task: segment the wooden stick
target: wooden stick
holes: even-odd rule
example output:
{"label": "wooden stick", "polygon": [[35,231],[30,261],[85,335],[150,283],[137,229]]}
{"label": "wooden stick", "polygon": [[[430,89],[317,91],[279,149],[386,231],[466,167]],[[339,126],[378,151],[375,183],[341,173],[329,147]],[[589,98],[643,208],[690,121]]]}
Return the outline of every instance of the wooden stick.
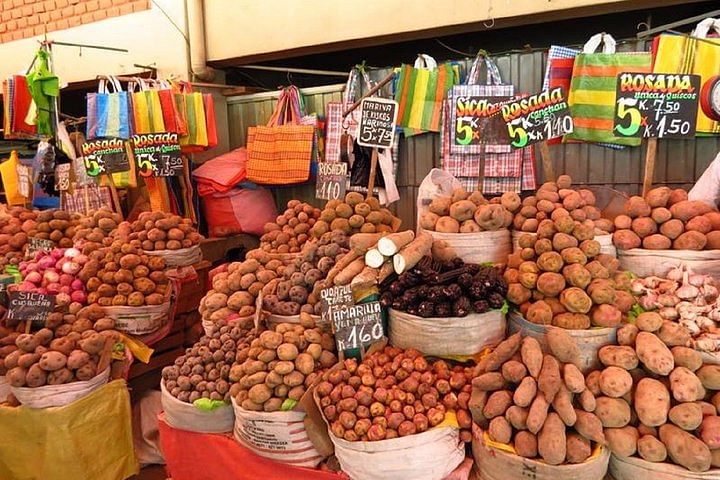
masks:
{"label": "wooden stick", "polygon": [[85,208],[85,214],[88,215],[90,211],[90,207],[88,189],[88,185],[84,185],[83,188],[83,193]]}
{"label": "wooden stick", "polygon": [[122,221],[124,219],[121,206],[118,193],[115,185],[112,173],[106,175],[107,176],[111,191],[112,199],[118,213]]}
{"label": "wooden stick", "polygon": [[344,112],[343,113],[343,118],[347,117],[353,111],[359,107],[361,103],[364,99],[373,95],[379,91],[383,86],[391,81],[395,75],[395,71],[389,73],[386,77],[377,84],[364,95]]}
{"label": "wooden stick", "polygon": [[371,158],[371,165],[368,184],[368,188],[367,197],[368,199],[373,197],[373,189],[374,191],[376,173],[378,158],[378,149],[373,147]]}
{"label": "wooden stick", "polygon": [[657,138],[649,138],[647,142],[643,183],[643,189],[642,193],[644,197],[652,186],[654,175],[657,147]]}
{"label": "wooden stick", "polygon": [[540,153],[544,179],[545,182],[550,182],[555,181],[555,177],[554,170],[551,157],[550,156],[549,147],[547,141],[543,141],[539,143]]}

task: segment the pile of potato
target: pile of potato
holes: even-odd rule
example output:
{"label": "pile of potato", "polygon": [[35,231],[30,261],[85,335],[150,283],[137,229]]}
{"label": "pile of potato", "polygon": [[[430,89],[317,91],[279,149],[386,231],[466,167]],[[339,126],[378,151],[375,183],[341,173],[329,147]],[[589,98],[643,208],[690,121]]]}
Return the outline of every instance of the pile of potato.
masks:
{"label": "pile of potato", "polygon": [[40,387],[46,385],[57,385],[80,381],[87,381],[99,374],[98,365],[108,340],[114,343],[117,339],[117,333],[113,330],[115,325],[113,320],[106,317],[101,308],[90,306],[73,313],[54,312],[48,316],[45,327],[33,334],[13,332],[0,339],[0,356],[2,360],[0,367],[0,373],[4,373],[10,385],[14,387]]}
{"label": "pile of potato", "polygon": [[625,457],[636,455],[650,462],[671,461],[694,472],[701,472],[720,466],[720,391],[720,366],[705,364],[698,352],[690,348],[690,335],[683,327],[676,323],[662,319],[657,313],[647,312],[639,315],[635,323],[623,325],[617,335],[619,346],[604,346],[599,351],[599,358],[605,369],[590,373],[586,380],[587,389],[596,397],[594,411],[604,427],[604,435],[609,447],[616,456]]}
{"label": "pile of potato", "polygon": [[20,207],[12,207],[0,217],[0,266],[3,270],[6,265],[12,264],[17,265],[24,257],[25,246],[28,241],[29,233],[37,233],[37,212]]}
{"label": "pile of potato", "polygon": [[75,230],[75,234],[73,238],[73,245],[81,250],[83,254],[88,255],[93,251],[105,246],[109,246],[112,242],[112,233],[122,221],[120,215],[107,209],[101,209],[81,218],[78,225]]}
{"label": "pile of potato", "polygon": [[537,232],[541,221],[548,218],[554,220],[562,216],[569,215],[575,220],[595,229],[596,234],[605,234],[610,233],[614,230],[613,221],[601,217],[601,211],[595,206],[596,198],[592,191],[585,189],[572,190],[572,178],[568,175],[560,175],[555,182],[546,182],[537,190],[536,195],[524,198],[517,209],[509,209],[515,213],[513,224],[515,230],[527,232]]}
{"label": "pile of potato", "polygon": [[254,323],[252,319],[241,319],[237,321],[220,321],[212,327],[210,335],[203,336],[195,345],[186,349],[185,354],[175,359],[174,365],[163,368],[162,376],[166,390],[174,397],[183,402],[191,403],[201,398],[230,402],[231,392],[231,370],[243,361],[254,338]]}
{"label": "pile of potato", "polygon": [[338,368],[326,372],[316,389],[320,407],[333,435],[348,441],[378,441],[421,433],[443,422],[447,411],[454,410],[461,430],[460,437],[464,442],[470,442],[472,422],[469,407],[473,369],[460,366],[450,367],[443,359],[431,363],[416,350],[387,347],[368,356],[359,365],[356,359],[348,359]]}
{"label": "pile of potato", "polygon": [[73,240],[82,215],[75,213],[70,213],[63,210],[49,210],[37,212],[35,230],[30,230],[27,237],[34,238],[48,239],[54,242],[55,246],[62,248],[68,248],[73,247]]}
{"label": "pile of potato", "polygon": [[516,193],[508,192],[489,201],[485,199],[481,192],[475,190],[471,195],[463,188],[456,188],[451,196],[441,195],[435,197],[428,207],[428,211],[421,214],[420,221],[420,227],[426,230],[448,233],[473,233],[483,231],[494,231],[507,228],[513,223],[513,213],[520,209],[521,203],[520,197]]}
{"label": "pile of potato", "polygon": [[296,315],[302,312],[320,314],[320,291],[324,286],[323,281],[340,256],[348,252],[349,246],[348,236],[341,230],[333,230],[322,235],[316,242],[308,243],[303,247],[301,256],[295,259],[283,269],[282,278],[274,283],[273,292],[264,296],[263,301],[263,308],[277,315],[289,316]]}
{"label": "pile of potato", "polygon": [[193,226],[191,219],[164,212],[142,212],[134,223],[121,222],[113,235],[114,239],[118,239],[129,243],[135,248],[146,251],[177,250],[191,247],[200,243],[202,237]]}
{"label": "pile of potato", "polygon": [[627,285],[617,283],[622,274],[616,274],[620,264],[617,259],[609,255],[600,253],[600,245],[594,238],[594,228],[565,214],[541,221],[536,235],[524,234],[519,237],[520,249],[508,257],[508,267],[504,274],[508,287],[507,299],[519,307],[526,319],[533,323],[556,326],[568,329],[584,329],[592,327],[611,327],[619,325],[635,303],[634,296],[618,287]]}
{"label": "pile of potato", "polygon": [[487,431],[493,441],[514,446],[517,455],[527,458],[541,458],[545,463],[553,465],[582,463],[589,458],[596,444],[605,444],[605,438],[600,416],[604,412],[603,397],[596,399],[592,390],[586,386],[585,378],[578,368],[579,348],[564,330],[552,328],[547,336],[551,353],[543,354],[539,342],[531,337],[521,338],[519,332],[499,344],[479,365],[480,375],[472,380],[472,393],[469,406],[474,422]]}
{"label": "pile of potato", "polygon": [[277,217],[275,222],[265,223],[264,232],[260,239],[260,249],[268,253],[299,253],[303,246],[310,238],[310,231],[316,224],[321,215],[321,211],[309,204],[294,200],[289,200],[286,211]]}
{"label": "pile of potato", "polygon": [[617,216],[614,221],[616,230],[613,236],[613,242],[618,249],[625,250],[640,248],[655,250],[664,250],[668,249],[687,250],[720,249],[720,213],[701,201],[689,201],[686,190],[680,189],[671,190],[667,187],[659,187],[649,191],[644,198],[639,196],[632,196],[626,204],[626,214]]}
{"label": "pile of potato", "polygon": [[278,325],[274,331],[265,331],[251,341],[250,348],[238,353],[238,364],[230,369],[229,378],[233,383],[231,393],[240,407],[246,410],[272,412],[291,409],[295,404],[316,381],[323,372],[337,363],[334,338],[331,334],[323,332],[314,326],[314,322],[308,314],[302,314],[300,324],[283,323]]}
{"label": "pile of potato", "polygon": [[366,198],[358,192],[348,192],[344,200],[332,200],[328,201],[319,216],[317,221],[310,231],[312,237],[319,238],[326,233],[335,230],[340,230],[349,235],[356,233],[388,233],[398,230],[401,221],[386,208],[381,208],[379,200],[375,198]]}
{"label": "pile of potato", "polygon": [[88,293],[88,303],[96,303],[102,307],[117,306],[128,306],[137,307],[147,305],[160,305],[164,303],[169,291],[168,279],[164,271],[166,266],[164,257],[146,255],[140,250],[132,245],[121,240],[114,240],[110,247],[102,248],[91,253],[90,260],[81,271],[78,277],[85,282]]}

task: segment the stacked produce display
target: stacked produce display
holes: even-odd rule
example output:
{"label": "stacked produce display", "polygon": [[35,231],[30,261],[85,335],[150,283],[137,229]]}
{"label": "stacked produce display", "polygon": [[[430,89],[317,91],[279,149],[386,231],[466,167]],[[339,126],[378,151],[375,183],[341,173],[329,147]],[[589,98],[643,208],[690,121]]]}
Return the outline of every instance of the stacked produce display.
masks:
{"label": "stacked produce display", "polygon": [[[144,212],[139,215],[137,220],[131,223],[127,222],[120,223],[112,235],[113,239],[128,243],[136,249],[146,251],[178,250],[198,245],[202,237],[194,228],[190,219],[162,212]],[[111,222],[107,222],[108,227]]]}
{"label": "stacked produce display", "polygon": [[[298,200],[292,200],[287,203],[287,208],[283,214],[279,215],[274,223],[269,223],[264,226],[265,234],[260,237],[260,249],[268,253],[298,253],[310,237],[310,232],[320,217],[320,210],[306,203],[302,203]],[[328,229],[317,235],[318,237]]]}
{"label": "stacked produce display", "polygon": [[500,197],[496,197],[489,201],[478,191],[471,193],[462,188],[457,188],[451,196],[437,195],[430,204],[427,211],[422,214],[419,221],[419,227],[426,230],[444,233],[473,233],[483,231],[494,231],[510,227],[513,221],[513,213],[520,208],[520,197],[514,193],[507,193]]}

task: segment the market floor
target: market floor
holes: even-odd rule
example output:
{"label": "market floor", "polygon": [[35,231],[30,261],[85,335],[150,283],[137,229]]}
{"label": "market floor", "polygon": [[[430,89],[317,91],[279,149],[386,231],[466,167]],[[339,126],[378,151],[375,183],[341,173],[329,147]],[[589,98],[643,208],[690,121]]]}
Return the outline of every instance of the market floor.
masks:
{"label": "market floor", "polygon": [[164,466],[160,465],[154,465],[143,468],[138,475],[132,477],[128,480],[170,480],[165,471]]}

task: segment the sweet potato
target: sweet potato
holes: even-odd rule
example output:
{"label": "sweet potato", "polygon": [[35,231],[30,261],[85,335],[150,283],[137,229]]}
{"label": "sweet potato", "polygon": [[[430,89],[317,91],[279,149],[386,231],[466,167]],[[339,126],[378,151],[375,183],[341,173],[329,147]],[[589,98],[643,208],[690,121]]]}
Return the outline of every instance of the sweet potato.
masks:
{"label": "sweet potato", "polygon": [[673,241],[673,249],[680,250],[703,250],[707,242],[705,235],[697,231],[687,231],[683,233]]}
{"label": "sweet potato", "polygon": [[498,416],[504,415],[506,410],[512,405],[512,394],[506,390],[502,390],[491,393],[483,409],[483,416],[487,419],[491,419]]}
{"label": "sweet potato", "polygon": [[623,427],[629,423],[631,418],[631,409],[627,402],[621,398],[613,398],[605,396],[596,397],[596,408],[594,413],[600,420],[604,428],[619,428]]}
{"label": "sweet potato", "polygon": [[488,433],[491,439],[496,442],[504,444],[508,444],[510,442],[512,435],[512,428],[508,421],[503,416],[499,416],[492,419],[489,424]]}
{"label": "sweet potato", "polygon": [[629,457],[634,455],[637,449],[637,443],[639,436],[636,428],[631,426],[626,426],[621,428],[605,428],[604,433],[609,447],[612,453],[620,457]]}
{"label": "sweet potato", "polygon": [[486,369],[488,371],[496,371],[500,369],[503,363],[504,363],[508,360],[516,353],[520,346],[522,338],[519,332],[518,332],[502,342],[487,356]]}
{"label": "sweet potato", "polygon": [[570,363],[563,365],[563,381],[568,390],[573,393],[582,393],[585,389],[585,381],[583,375],[576,365]]}
{"label": "sweet potato", "polygon": [[592,452],[591,444],[587,439],[576,433],[568,433],[566,440],[566,462],[572,464],[577,464],[585,462]]}
{"label": "sweet potato", "polygon": [[711,249],[715,250],[716,249],[720,249],[720,230],[716,230],[710,232],[706,234],[706,238],[707,242],[705,248],[709,250]]}
{"label": "sweet potato", "polygon": [[528,430],[534,434],[538,433],[546,421],[548,413],[549,404],[545,398],[544,394],[542,392],[538,392],[531,405],[528,414],[526,422]]}
{"label": "sweet potato", "polygon": [[576,414],[573,407],[573,395],[562,382],[552,402],[553,410],[559,415],[565,425],[572,426],[576,421]]}
{"label": "sweet potato", "polygon": [[557,413],[552,412],[548,414],[544,424],[538,436],[538,452],[545,462],[551,465],[559,465],[565,461],[566,453],[566,446],[565,425],[562,421]]}
{"label": "sweet potato", "polygon": [[516,430],[526,430],[527,426],[526,422],[528,413],[528,409],[520,407],[516,405],[511,405],[508,409],[505,414],[506,419],[512,427]]}
{"label": "sweet potato", "polygon": [[703,399],[705,395],[705,390],[699,378],[691,371],[684,367],[678,366],[671,372],[669,377],[670,383],[670,387],[674,399],[679,402],[692,402]]}
{"label": "sweet potato", "polygon": [[541,370],[543,359],[542,350],[538,341],[534,338],[529,336],[522,339],[522,344],[520,350],[522,360],[527,368],[530,375],[535,379],[537,379]]}
{"label": "sweet potato", "polygon": [[595,397],[591,391],[587,388],[581,392],[578,398],[578,403],[583,410],[587,412],[594,412],[596,405],[596,401]]}
{"label": "sweet potato", "polygon": [[546,354],[543,358],[543,364],[538,379],[538,388],[544,395],[548,402],[552,402],[562,383],[561,376],[560,378],[559,364],[556,358],[551,355]]}
{"label": "sweet potato", "polygon": [[684,467],[693,472],[703,472],[709,470],[711,463],[711,455],[710,450],[706,444],[692,435],[673,425],[669,424],[665,424],[660,427],[659,432],[660,439],[666,447],[669,456],[673,462]]}
{"label": "sweet potato", "polygon": [[671,422],[684,430],[690,431],[694,431],[701,425],[703,418],[702,407],[697,403],[681,403],[671,408],[669,412],[668,417]]}
{"label": "sweet potato", "polygon": [[[551,352],[559,362],[574,364],[578,364],[580,360],[580,350],[575,340],[563,329],[554,327],[548,329],[546,335],[546,339]],[[548,397],[547,392],[545,392]]]}
{"label": "sweet potato", "polygon": [[634,408],[639,420],[645,425],[655,427],[666,423],[668,413],[670,409],[670,395],[667,389],[663,383],[657,380],[649,378],[643,378],[637,384],[634,395]]}
{"label": "sweet potato", "polygon": [[508,382],[514,384],[518,384],[524,379],[527,374],[527,370],[525,366],[521,362],[513,360],[509,360],[503,364],[501,369],[503,378]]}
{"label": "sweet potato", "polygon": [[494,391],[503,389],[507,385],[503,376],[500,372],[489,372],[482,374],[472,380],[472,387],[484,391]]}
{"label": "sweet potato", "polygon": [[513,393],[513,400],[514,404],[520,407],[528,407],[533,401],[537,393],[537,383],[533,377],[528,376],[522,380]]}
{"label": "sweet potato", "polygon": [[586,439],[599,443],[605,443],[605,439],[603,431],[603,425],[600,420],[595,414],[576,409],[576,421],[574,425],[575,430]]}
{"label": "sweet potato", "polygon": [[529,431],[520,431],[515,436],[514,441],[514,445],[517,455],[527,458],[533,458],[537,456],[537,437]]}
{"label": "sweet potato", "polygon": [[631,230],[616,230],[613,234],[613,242],[616,247],[622,250],[629,250],[635,248],[639,248],[641,244],[641,239],[636,233]]}
{"label": "sweet potato", "polygon": [[640,331],[637,336],[635,348],[638,358],[648,370],[659,375],[666,376],[674,369],[674,362],[672,354],[668,348],[658,337],[651,333]]}

